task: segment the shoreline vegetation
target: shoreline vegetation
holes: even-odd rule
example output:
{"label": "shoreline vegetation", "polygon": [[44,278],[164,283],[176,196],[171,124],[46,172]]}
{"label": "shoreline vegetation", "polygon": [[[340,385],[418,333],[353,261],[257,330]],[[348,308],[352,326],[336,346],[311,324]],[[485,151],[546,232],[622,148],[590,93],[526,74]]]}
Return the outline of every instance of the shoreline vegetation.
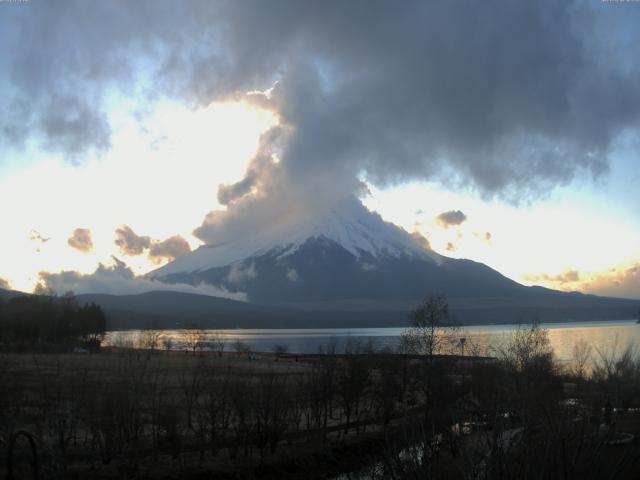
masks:
{"label": "shoreline vegetation", "polygon": [[[7,335],[7,309],[3,307],[0,365],[0,449],[7,460],[0,465],[0,477],[31,478],[37,468],[38,478],[127,479],[147,478],[292,479],[297,478],[346,480],[383,479],[638,478],[640,471],[640,358],[633,346],[620,351],[598,351],[585,342],[576,344],[572,364],[559,364],[554,357],[546,330],[536,323],[517,328],[505,344],[491,352],[478,352],[449,317],[447,299],[430,296],[411,313],[411,326],[403,333],[400,350],[376,352],[365,343],[350,342],[341,354],[330,341],[314,354],[291,353],[282,345],[273,352],[255,352],[243,344],[229,345],[222,336],[204,350],[203,331],[194,326],[184,331],[186,350],[173,351],[158,330],[144,332],[138,349],[128,345],[90,349],[81,347],[84,341],[101,339],[101,334],[70,300],[45,307],[59,319],[75,319],[76,323],[61,322],[29,330],[48,335],[28,343],[22,337]],[[53,348],[51,338],[63,341],[63,347]]]}

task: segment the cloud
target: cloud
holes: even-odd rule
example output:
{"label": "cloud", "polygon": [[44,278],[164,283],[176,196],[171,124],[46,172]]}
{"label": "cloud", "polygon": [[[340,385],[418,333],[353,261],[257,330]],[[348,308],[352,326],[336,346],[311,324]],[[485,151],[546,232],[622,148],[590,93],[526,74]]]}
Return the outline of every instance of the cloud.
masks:
{"label": "cloud", "polygon": [[377,269],[378,268],[376,264],[366,262],[362,262],[361,265],[362,270],[367,271],[372,271]]}
{"label": "cloud", "polygon": [[[620,47],[640,40],[636,25],[639,13],[603,4],[557,0],[546,2],[366,2],[275,0],[271,2],[212,2],[194,1],[178,3],[169,1],[139,2],[30,2],[0,19],[0,81],[4,94],[0,104],[0,136],[14,148],[34,142],[75,160],[109,147],[111,127],[107,110],[113,98],[134,96],[145,103],[168,97],[194,107],[205,106],[216,100],[244,100],[277,113],[280,123],[264,136],[260,150],[241,181],[219,187],[218,199],[228,210],[210,212],[194,233],[207,243],[285,224],[331,208],[360,193],[362,179],[380,188],[412,180],[435,180],[450,188],[468,187],[487,197],[501,197],[516,203],[537,198],[580,177],[598,177],[607,171],[610,155],[621,133],[636,130],[640,121],[640,91],[637,87],[638,64],[631,49]],[[123,253],[131,254],[149,247],[131,246],[123,239]]]}
{"label": "cloud", "polygon": [[116,239],[114,243],[119,247],[122,254],[129,256],[134,256],[141,255],[148,251],[148,258],[156,264],[160,264],[166,260],[171,261],[180,256],[191,252],[191,248],[188,242],[180,235],[176,235],[163,240],[155,240],[148,236],[136,234],[129,226],[125,225],[116,230]]}
{"label": "cloud", "polygon": [[551,275],[544,273],[538,275],[534,274],[526,274],[521,277],[526,281],[534,283],[539,282],[560,284],[560,286],[569,283],[575,283],[580,281],[580,273],[576,270],[565,270],[567,271],[555,275]]}
{"label": "cloud", "polygon": [[[491,245],[493,236],[491,232],[485,231],[487,232],[473,232],[472,235],[477,238],[481,240],[486,244]],[[460,236],[460,231],[459,234]]]}
{"label": "cloud", "polygon": [[180,256],[191,252],[191,248],[188,242],[181,235],[176,235],[161,241],[155,241],[150,244],[149,251],[149,258],[155,263],[159,264],[166,260],[171,261]]}
{"label": "cloud", "polygon": [[522,279],[530,283],[543,285],[564,290],[578,290],[585,293],[607,296],[640,299],[640,263],[633,263],[625,265],[618,266],[605,271],[579,271],[571,269],[555,275],[551,275],[544,273],[523,275]]}
{"label": "cloud", "polygon": [[568,270],[560,274],[555,275],[542,274],[541,279],[548,282],[553,282],[562,284],[578,282],[580,279],[580,275],[578,271],[574,270]]}
{"label": "cloud", "polygon": [[139,236],[128,226],[124,225],[116,230],[116,239],[114,243],[119,247],[121,252],[125,255],[132,256],[141,255],[144,251],[144,250],[149,248],[151,244],[151,240],[149,236]]}
{"label": "cloud", "polygon": [[228,298],[241,301],[247,301],[246,293],[239,292],[230,293],[225,289],[206,284],[202,284],[195,286],[184,284],[166,284],[143,277],[136,277],[132,270],[122,261],[113,256],[111,265],[100,264],[92,274],[84,274],[74,271],[63,271],[58,273],[40,272],[40,288],[44,288],[59,292],[72,291],[77,294],[92,293],[104,293],[118,295],[124,295],[137,294],[152,291],[174,291]]}
{"label": "cloud", "polygon": [[286,274],[287,277],[290,281],[295,283],[296,282],[301,278],[295,268],[292,268],[288,270]]}
{"label": "cloud", "polygon": [[[447,185],[470,184],[487,196],[500,195],[517,201],[546,193],[545,189],[571,181],[577,175],[598,175],[607,169],[607,152],[616,134],[637,122],[639,109],[634,107],[630,117],[623,107],[611,118],[609,107],[599,101],[609,95],[591,81],[604,75],[622,83],[626,92],[638,98],[623,64],[613,65],[594,61],[598,53],[590,40],[590,27],[597,14],[584,7],[577,23],[571,7],[560,2],[543,6],[494,4],[499,13],[479,24],[466,21],[469,11],[486,16],[486,5],[422,5],[410,2],[389,10],[377,3],[366,10],[329,3],[323,9],[284,9],[295,28],[278,34],[296,41],[282,48],[283,75],[271,97],[271,104],[291,133],[280,156],[294,182],[302,175],[316,178],[330,174],[339,182],[332,190],[357,189],[353,181],[359,170],[377,185],[387,185],[415,178],[446,178]],[[236,11],[234,16],[244,27],[237,31],[257,31],[271,40],[273,15],[266,11],[250,19]],[[599,99],[595,104],[607,117],[605,132],[591,109],[593,97],[584,95],[589,90]],[[252,170],[237,186],[245,195],[256,181]],[[479,41],[469,44],[469,33]]]}
{"label": "cloud", "polygon": [[71,237],[67,241],[68,245],[73,248],[85,253],[93,251],[93,243],[92,239],[91,230],[82,228],[76,228],[73,233]]}
{"label": "cloud", "polygon": [[271,158],[261,168],[261,175],[252,186],[252,193],[235,197],[225,210],[215,210],[207,214],[201,225],[192,231],[194,235],[205,243],[210,245],[228,243],[244,237],[254,235],[258,232],[263,236],[281,236],[283,231],[295,232],[295,226],[314,218],[326,216],[331,211],[343,211],[357,207],[364,214],[369,214],[365,207],[347,190],[336,189],[336,183],[328,176],[319,176],[299,181],[293,181],[288,171],[283,167],[282,162],[276,162]]}
{"label": "cloud", "polygon": [[436,218],[436,222],[443,227],[446,228],[450,226],[456,226],[462,224],[467,218],[463,212],[459,210],[452,210],[439,214]]}
{"label": "cloud", "polygon": [[457,249],[455,245],[451,242],[448,242],[446,248],[447,251],[450,252],[455,252]]}
{"label": "cloud", "polygon": [[429,241],[424,235],[417,231],[415,231],[411,233],[411,235],[417,242],[419,244],[425,248],[427,250],[432,250],[431,246]]}
{"label": "cloud", "polygon": [[580,280],[580,276],[578,271],[574,270],[568,270],[562,274],[553,278],[554,281],[559,281],[557,282],[565,283],[576,282]]}
{"label": "cloud", "polygon": [[40,131],[43,136],[43,147],[55,152],[62,152],[74,161],[83,152],[88,144],[95,150],[104,151],[110,146],[110,138],[111,130],[105,114],[101,112],[96,112],[86,100],[73,96],[67,96],[61,97],[55,96],[47,100],[46,105],[47,113],[36,120],[33,126]]}
{"label": "cloud", "polygon": [[28,237],[30,241],[36,243],[37,245],[35,249],[35,253],[41,253],[44,245],[48,243],[51,239],[51,237],[45,237],[37,231],[32,229],[29,233]]}
{"label": "cloud", "polygon": [[248,266],[241,263],[237,263],[233,264],[227,276],[227,279],[230,283],[238,285],[242,284],[249,280],[255,279],[257,276],[257,272],[255,266],[252,261]]}
{"label": "cloud", "polygon": [[[276,108],[285,123],[295,127],[295,134],[282,159],[295,170],[307,165],[350,174],[363,171],[378,184],[388,184],[412,178],[439,178],[451,167],[456,175],[445,180],[471,184],[486,194],[503,193],[512,197],[541,193],[580,174],[597,175],[606,170],[609,149],[618,132],[638,124],[640,94],[635,87],[637,64],[619,45],[637,38],[628,10],[568,1],[503,3],[426,3],[416,0],[393,4],[332,1],[305,5],[295,0],[270,2],[135,2],[104,2],[92,6],[73,1],[28,4],[2,20],[4,58],[4,81],[9,87],[2,118],[13,119],[0,130],[14,142],[30,136],[41,138],[44,144],[73,153],[108,148],[110,129],[104,110],[110,93],[132,94],[139,88],[148,96],[162,94],[203,106],[218,98],[233,98],[238,91],[259,91],[278,81],[278,99],[269,103],[257,94],[254,100]],[[146,79],[153,79],[152,87],[144,88]]]}
{"label": "cloud", "polygon": [[11,287],[10,283],[6,280],[0,277],[0,287],[1,289],[10,290],[11,288]]}
{"label": "cloud", "polygon": [[29,233],[29,240],[41,243],[43,244],[48,242],[51,238],[49,237],[45,237],[37,231],[33,230],[32,229]]}
{"label": "cloud", "polygon": [[590,275],[582,289],[587,293],[617,297],[631,298],[640,300],[640,263],[636,263],[625,267],[618,267],[613,269],[608,272],[602,272]]}

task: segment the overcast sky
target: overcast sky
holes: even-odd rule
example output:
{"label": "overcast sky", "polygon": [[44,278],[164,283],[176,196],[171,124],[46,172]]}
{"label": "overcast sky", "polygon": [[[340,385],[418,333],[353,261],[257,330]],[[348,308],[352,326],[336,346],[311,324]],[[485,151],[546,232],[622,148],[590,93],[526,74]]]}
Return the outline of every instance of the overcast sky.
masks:
{"label": "overcast sky", "polygon": [[31,291],[37,283],[108,290],[116,278],[123,292],[139,276],[203,244],[230,241],[285,216],[310,217],[355,196],[387,220],[424,235],[440,254],[481,261],[522,283],[640,299],[640,70],[636,49],[640,39],[640,3],[587,1],[325,1],[55,1],[30,1],[0,3],[0,193],[1,217],[0,285]]}

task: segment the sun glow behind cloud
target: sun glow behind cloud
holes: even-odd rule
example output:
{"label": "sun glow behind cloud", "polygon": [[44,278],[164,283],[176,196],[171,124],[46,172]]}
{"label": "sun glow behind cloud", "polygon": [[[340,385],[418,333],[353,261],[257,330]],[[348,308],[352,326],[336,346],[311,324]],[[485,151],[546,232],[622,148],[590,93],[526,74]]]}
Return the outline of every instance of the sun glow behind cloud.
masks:
{"label": "sun glow behind cloud", "polygon": [[[206,108],[193,110],[164,100],[142,115],[136,114],[134,106],[123,102],[112,104],[110,119],[113,130],[111,149],[100,158],[94,157],[76,165],[54,156],[28,158],[28,166],[0,177],[0,202],[3,206],[3,247],[0,253],[0,277],[8,280],[14,289],[30,290],[37,284],[39,271],[75,270],[82,273],[94,272],[99,262],[108,263],[118,249],[114,243],[116,227],[128,225],[141,234],[160,240],[181,234],[194,249],[200,242],[190,234],[209,210],[218,206],[216,195],[219,184],[232,182],[241,177],[257,148],[260,135],[278,121],[273,114],[242,102],[213,103]],[[77,227],[91,230],[94,247],[91,252],[80,252],[68,246],[68,240]],[[139,275],[157,267],[146,255],[126,257],[127,264]],[[27,239],[32,229],[51,239],[46,242]]]}

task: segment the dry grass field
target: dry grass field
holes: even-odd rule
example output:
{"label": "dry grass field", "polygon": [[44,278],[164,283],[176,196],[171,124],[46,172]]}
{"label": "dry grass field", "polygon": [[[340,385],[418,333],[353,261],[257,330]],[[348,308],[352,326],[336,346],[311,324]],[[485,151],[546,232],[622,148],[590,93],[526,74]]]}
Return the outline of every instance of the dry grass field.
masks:
{"label": "dry grass field", "polygon": [[176,479],[180,478],[259,479],[334,478],[362,480],[425,478],[559,478],[568,479],[637,478],[640,468],[640,362],[630,354],[600,362],[591,372],[559,368],[540,341],[545,332],[524,333],[499,359],[464,357],[365,353],[300,355],[223,352],[174,352],[110,348],[98,353],[5,353],[0,355],[0,450],[4,453],[0,476],[7,478],[32,478],[36,469],[40,479]]}

